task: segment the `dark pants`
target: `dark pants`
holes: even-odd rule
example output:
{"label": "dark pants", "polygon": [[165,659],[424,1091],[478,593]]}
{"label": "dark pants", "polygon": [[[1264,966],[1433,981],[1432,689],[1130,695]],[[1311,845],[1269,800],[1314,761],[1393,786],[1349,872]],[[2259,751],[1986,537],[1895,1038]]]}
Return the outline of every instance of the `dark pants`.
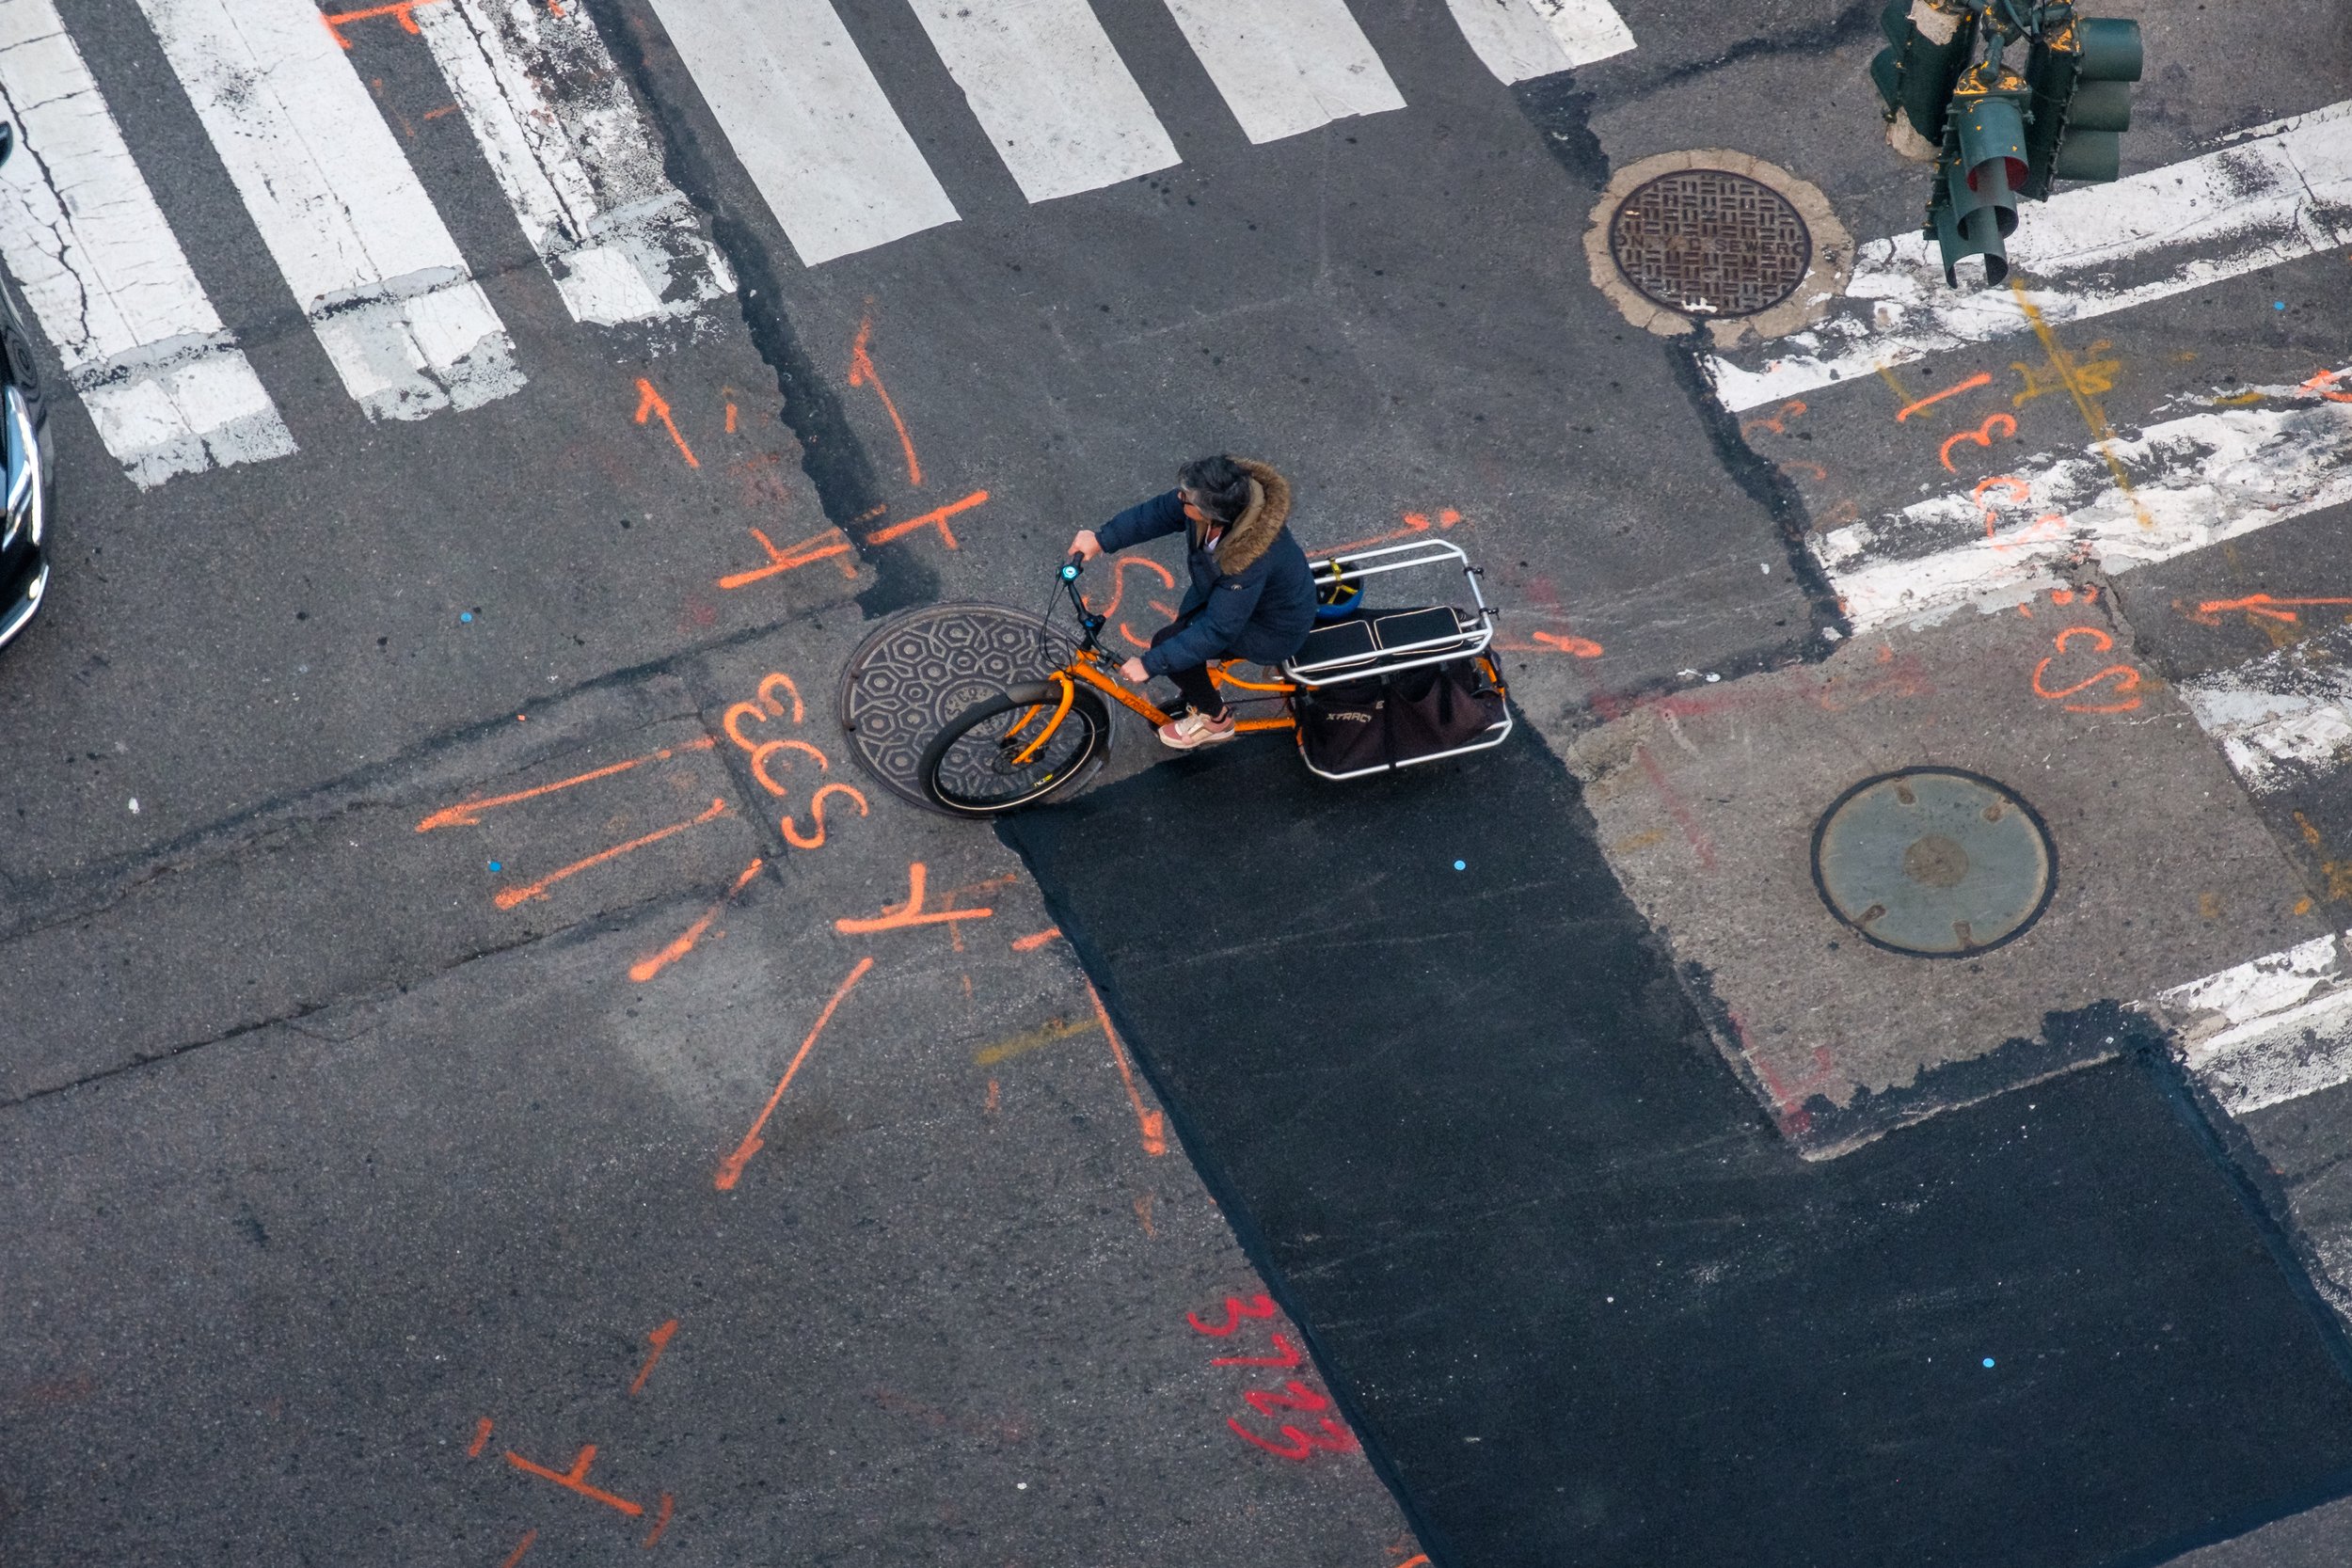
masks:
{"label": "dark pants", "polygon": [[[1186,705],[1200,717],[1214,720],[1223,718],[1226,708],[1206,665],[1195,665],[1168,672],[1168,678],[1174,683]],[[1155,647],[1184,629],[1188,623],[1187,619],[1180,619],[1155,632],[1151,644]]]}

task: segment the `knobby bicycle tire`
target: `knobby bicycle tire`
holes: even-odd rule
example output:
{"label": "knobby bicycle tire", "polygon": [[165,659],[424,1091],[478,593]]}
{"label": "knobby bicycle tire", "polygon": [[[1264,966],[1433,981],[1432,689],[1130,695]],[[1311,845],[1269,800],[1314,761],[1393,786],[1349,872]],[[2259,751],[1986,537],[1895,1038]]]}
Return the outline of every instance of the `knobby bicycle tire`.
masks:
{"label": "knobby bicycle tire", "polygon": [[1039,804],[1065,792],[1089,776],[1107,752],[1111,732],[1109,712],[1100,696],[1080,686],[1051,739],[1032,762],[1013,770],[1011,760],[1034,736],[1031,731],[1008,742],[1004,730],[1025,710],[1042,705],[1048,717],[1060,699],[1060,688],[1052,682],[1019,687],[977,703],[943,728],[923,752],[917,770],[926,793],[940,809],[957,816],[983,818]]}

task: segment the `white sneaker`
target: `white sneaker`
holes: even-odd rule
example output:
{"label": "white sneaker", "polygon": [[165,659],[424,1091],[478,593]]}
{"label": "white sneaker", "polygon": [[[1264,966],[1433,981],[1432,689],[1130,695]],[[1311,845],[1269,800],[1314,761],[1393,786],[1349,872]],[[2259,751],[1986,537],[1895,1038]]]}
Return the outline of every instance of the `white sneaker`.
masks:
{"label": "white sneaker", "polygon": [[1184,751],[1231,740],[1237,735],[1237,722],[1230,709],[1220,721],[1212,721],[1191,711],[1157,728],[1157,735],[1163,744],[1172,749]]}

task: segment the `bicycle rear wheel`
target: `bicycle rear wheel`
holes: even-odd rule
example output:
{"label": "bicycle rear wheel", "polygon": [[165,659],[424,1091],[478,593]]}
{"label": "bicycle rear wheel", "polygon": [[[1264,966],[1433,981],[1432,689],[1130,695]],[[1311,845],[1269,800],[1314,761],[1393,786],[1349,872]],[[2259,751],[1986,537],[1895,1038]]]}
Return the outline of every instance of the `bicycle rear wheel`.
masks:
{"label": "bicycle rear wheel", "polygon": [[1057,684],[1042,683],[1015,689],[977,703],[945,727],[923,751],[918,772],[930,799],[951,815],[991,816],[1041,802],[1081,780],[1108,750],[1110,716],[1100,697],[1082,687],[1074,691],[1070,708],[1041,744],[1040,732],[1052,721],[1061,692]]}

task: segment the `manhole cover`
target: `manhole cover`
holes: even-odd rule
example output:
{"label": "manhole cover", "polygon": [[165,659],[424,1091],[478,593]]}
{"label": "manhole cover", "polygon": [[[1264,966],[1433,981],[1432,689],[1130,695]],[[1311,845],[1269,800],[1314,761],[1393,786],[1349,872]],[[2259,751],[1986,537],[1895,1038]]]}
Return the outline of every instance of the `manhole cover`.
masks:
{"label": "manhole cover", "polygon": [[2056,853],[2043,822],[2023,800],[1992,779],[1956,769],[1915,768],[1865,780],[1846,792],[1820,820],[1811,853],[1817,887],[1833,912],[1872,942],[1895,951],[1936,957],[1966,957],[2000,945],[2026,931],[2045,908],[2055,885]]}
{"label": "manhole cover", "polygon": [[1804,277],[1812,261],[1812,239],[1795,206],[1776,190],[1754,179],[1722,169],[1690,168],[1668,173],[1639,186],[1619,206],[1611,221],[1610,241],[1617,265],[1629,282],[1655,303],[1692,315],[1732,317],[1754,315],[1788,299]]}
{"label": "manhole cover", "polygon": [[840,678],[839,713],[852,753],[869,775],[906,801],[936,811],[918,786],[917,768],[922,750],[946,723],[987,697],[1014,685],[1039,680],[1067,653],[1067,641],[1056,633],[1052,643],[1041,647],[1041,618],[1022,610],[979,603],[934,605],[906,612],[881,625],[854,650]]}

